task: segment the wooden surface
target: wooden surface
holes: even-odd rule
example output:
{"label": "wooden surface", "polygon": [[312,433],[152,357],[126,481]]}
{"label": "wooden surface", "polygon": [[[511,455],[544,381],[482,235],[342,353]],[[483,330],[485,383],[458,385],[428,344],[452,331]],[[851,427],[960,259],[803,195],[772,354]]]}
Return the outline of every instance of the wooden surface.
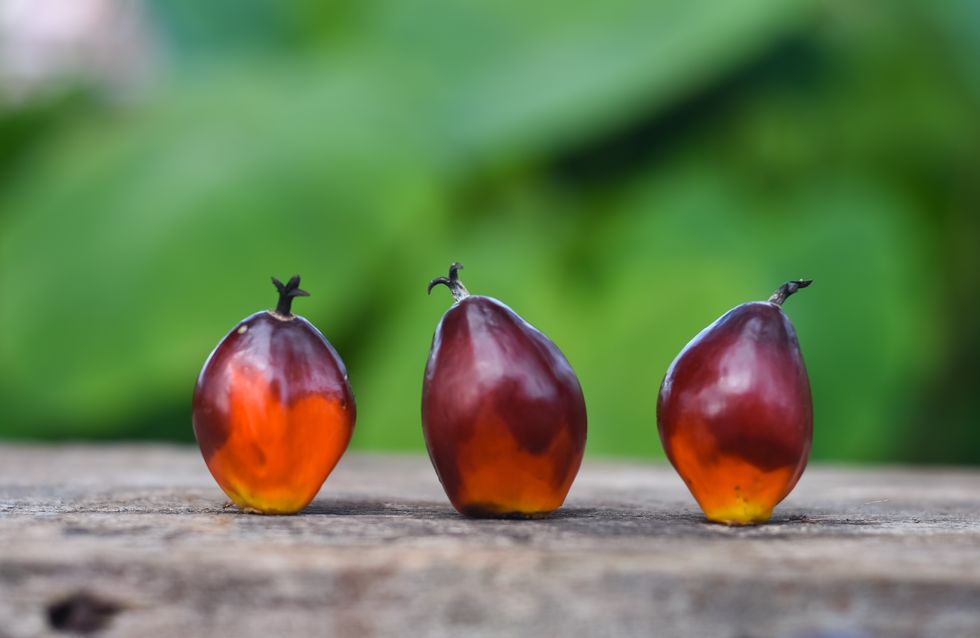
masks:
{"label": "wooden surface", "polygon": [[85,447],[0,446],[0,638],[22,638],[85,630],[106,636],[470,636],[769,636],[857,638],[871,636],[980,636],[980,472],[964,470],[811,468],[769,525],[750,529],[733,529],[705,523],[678,478],[667,466],[594,462],[585,465],[563,510],[544,521],[464,520],[449,507],[426,457],[345,456],[317,499],[302,515],[286,517],[249,516],[228,508],[195,449],[163,446]]}

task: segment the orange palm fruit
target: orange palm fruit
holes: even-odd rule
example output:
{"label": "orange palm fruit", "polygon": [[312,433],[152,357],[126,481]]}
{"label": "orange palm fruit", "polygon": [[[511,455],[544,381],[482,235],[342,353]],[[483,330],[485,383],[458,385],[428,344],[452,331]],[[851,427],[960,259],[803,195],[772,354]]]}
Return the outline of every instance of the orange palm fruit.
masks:
{"label": "orange palm fruit", "polygon": [[193,399],[193,428],[206,463],[219,486],[238,507],[249,512],[273,514],[296,513],[312,500],[348,446],[356,419],[356,408],[343,361],[325,337],[307,320],[290,312],[293,298],[309,294],[299,288],[300,279],[297,274],[286,285],[273,277],[280,296],[276,310],[258,312],[241,321],[222,339],[206,361],[197,381]]}
{"label": "orange palm fruit", "polygon": [[808,279],[784,283],[767,301],[740,304],[711,324],[689,342],[669,367],[660,389],[657,412],[659,434],[668,457],[709,520],[730,525],[747,525],[768,521],[774,507],[790,493],[805,469],[811,447],[813,422],[812,398],[807,372],[794,328],[781,306],[787,297],[812,283]]}

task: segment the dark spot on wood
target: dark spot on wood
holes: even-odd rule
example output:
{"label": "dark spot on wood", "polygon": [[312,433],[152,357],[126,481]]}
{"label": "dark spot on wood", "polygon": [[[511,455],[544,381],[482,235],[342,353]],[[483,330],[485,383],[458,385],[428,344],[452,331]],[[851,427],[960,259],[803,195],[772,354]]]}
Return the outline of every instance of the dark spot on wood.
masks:
{"label": "dark spot on wood", "polygon": [[462,594],[453,601],[448,610],[446,618],[449,626],[457,626],[461,625],[468,626],[478,625],[486,620],[488,610],[482,605],[478,599],[466,594]]}
{"label": "dark spot on wood", "polygon": [[56,601],[47,607],[47,619],[50,626],[56,631],[89,634],[106,628],[113,617],[122,609],[120,605],[85,592],[78,592]]}

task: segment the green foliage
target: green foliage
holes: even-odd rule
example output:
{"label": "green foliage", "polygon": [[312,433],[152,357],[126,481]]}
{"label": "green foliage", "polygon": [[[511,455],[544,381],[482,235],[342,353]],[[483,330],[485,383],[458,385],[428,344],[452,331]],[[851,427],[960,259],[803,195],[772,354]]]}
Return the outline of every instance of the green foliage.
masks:
{"label": "green foliage", "polygon": [[[644,456],[661,454],[655,423],[656,390],[670,360],[701,328],[738,302],[765,298],[783,280],[807,275],[817,283],[787,303],[809,363],[816,405],[816,456],[833,459],[980,461],[980,435],[967,425],[976,419],[978,328],[961,313],[977,311],[976,219],[980,140],[976,115],[980,97],[970,31],[956,16],[971,11],[969,3],[928,10],[913,4],[754,0],[736,3],[619,0],[611,3],[423,2],[212,2],[183,0],[152,5],[174,68],[144,102],[122,108],[78,99],[3,116],[0,128],[0,396],[7,408],[0,434],[19,437],[191,437],[188,400],[206,352],[243,316],[275,303],[268,277],[300,273],[311,296],[294,307],[319,326],[346,359],[359,404],[356,447],[420,450],[419,393],[431,333],[450,300],[440,289],[427,298],[424,284],[459,259],[470,291],[500,298],[557,341],[580,374],[590,411],[590,452]],[[941,444],[924,445],[935,418],[949,425]]]}

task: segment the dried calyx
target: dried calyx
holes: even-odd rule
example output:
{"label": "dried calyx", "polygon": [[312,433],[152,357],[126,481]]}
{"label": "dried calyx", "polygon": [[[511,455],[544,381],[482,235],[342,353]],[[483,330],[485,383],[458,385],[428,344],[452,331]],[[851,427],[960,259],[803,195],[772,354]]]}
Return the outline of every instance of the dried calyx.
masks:
{"label": "dried calyx", "polygon": [[450,290],[456,303],[469,296],[469,292],[459,279],[457,272],[463,268],[462,264],[455,262],[450,266],[448,277],[439,277],[430,281],[427,290],[429,294],[436,285],[441,284],[447,286]]}
{"label": "dried calyx", "polygon": [[771,303],[781,306],[787,298],[796,292],[800,289],[805,288],[812,284],[812,280],[802,279],[798,280],[786,282],[775,291],[768,300]]}
{"label": "dried calyx", "polygon": [[288,318],[292,317],[291,305],[294,298],[302,296],[309,296],[309,292],[299,289],[300,279],[300,275],[294,275],[285,285],[275,277],[270,278],[277,289],[279,294],[279,299],[275,310],[275,314]]}

